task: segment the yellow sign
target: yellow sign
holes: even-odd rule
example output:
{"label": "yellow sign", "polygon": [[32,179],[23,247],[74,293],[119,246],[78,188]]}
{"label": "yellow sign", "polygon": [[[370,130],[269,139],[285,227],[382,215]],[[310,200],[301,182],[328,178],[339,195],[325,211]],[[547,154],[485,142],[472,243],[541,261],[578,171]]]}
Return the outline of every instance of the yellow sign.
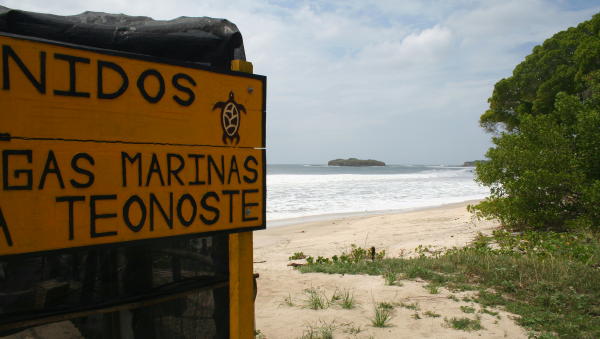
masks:
{"label": "yellow sign", "polygon": [[265,228],[265,77],[234,72],[218,72],[202,66],[122,53],[70,46],[10,35],[0,35],[1,54],[0,81],[0,170],[2,190],[0,194],[0,256],[121,242],[223,231],[245,231]]}

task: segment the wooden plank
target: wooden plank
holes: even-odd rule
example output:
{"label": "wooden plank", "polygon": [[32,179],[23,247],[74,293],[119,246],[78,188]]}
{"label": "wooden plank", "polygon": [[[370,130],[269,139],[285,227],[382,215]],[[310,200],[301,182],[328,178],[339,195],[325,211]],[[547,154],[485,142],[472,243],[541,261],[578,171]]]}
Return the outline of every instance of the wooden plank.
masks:
{"label": "wooden plank", "polygon": [[14,140],[10,142],[0,142],[0,154],[5,155],[3,177],[8,184],[22,189],[5,189],[0,196],[0,210],[4,221],[0,235],[0,256],[133,241],[188,235],[196,235],[220,231],[260,228],[264,225],[264,177],[262,165],[263,150],[201,147],[91,143],[79,142]]}
{"label": "wooden plank", "polygon": [[[230,281],[229,285],[230,309],[230,338],[235,339],[254,339],[255,323],[254,292],[253,259],[253,232],[243,232],[229,235],[229,265]],[[232,63],[232,70],[247,71],[252,71],[252,64],[248,62],[237,60]]]}
{"label": "wooden plank", "polygon": [[[0,101],[2,109],[0,116],[1,133],[9,133],[14,137],[133,142],[264,148],[264,90],[266,77],[238,72],[219,72],[183,62],[174,63],[167,60],[124,53],[48,42],[0,33],[1,54],[0,65],[1,82]],[[221,107],[216,103],[228,103],[231,95],[239,110],[240,119],[236,133],[239,139],[223,138]]]}

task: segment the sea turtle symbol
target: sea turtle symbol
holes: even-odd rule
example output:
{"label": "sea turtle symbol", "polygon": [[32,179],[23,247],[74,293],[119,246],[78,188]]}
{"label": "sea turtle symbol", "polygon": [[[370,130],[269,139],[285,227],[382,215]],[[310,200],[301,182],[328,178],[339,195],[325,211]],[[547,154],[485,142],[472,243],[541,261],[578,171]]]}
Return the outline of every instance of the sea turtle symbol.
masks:
{"label": "sea turtle symbol", "polygon": [[229,94],[229,99],[225,102],[218,102],[213,106],[213,110],[217,109],[221,109],[221,123],[223,131],[223,142],[227,145],[227,138],[233,143],[238,144],[240,138],[239,133],[239,129],[241,117],[240,112],[246,113],[246,110],[244,106],[235,102],[234,98],[234,94],[231,90]]}

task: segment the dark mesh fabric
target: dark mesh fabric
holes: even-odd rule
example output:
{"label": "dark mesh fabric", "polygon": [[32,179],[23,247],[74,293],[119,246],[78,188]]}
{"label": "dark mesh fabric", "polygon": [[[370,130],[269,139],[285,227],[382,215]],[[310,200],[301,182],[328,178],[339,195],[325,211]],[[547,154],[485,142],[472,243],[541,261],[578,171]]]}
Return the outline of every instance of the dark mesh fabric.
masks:
{"label": "dark mesh fabric", "polygon": [[[0,261],[0,325],[65,312],[74,312],[134,303],[140,304],[132,309],[77,318],[63,324],[63,329],[85,338],[225,338],[227,331],[228,304],[227,291],[227,235],[178,240],[160,240],[124,246],[87,250],[73,250],[64,253]],[[26,335],[21,330],[5,330],[3,334]],[[179,293],[180,297],[164,301],[160,299]],[[216,284],[220,284],[221,288],[211,288]],[[43,327],[35,330],[43,332]]]}

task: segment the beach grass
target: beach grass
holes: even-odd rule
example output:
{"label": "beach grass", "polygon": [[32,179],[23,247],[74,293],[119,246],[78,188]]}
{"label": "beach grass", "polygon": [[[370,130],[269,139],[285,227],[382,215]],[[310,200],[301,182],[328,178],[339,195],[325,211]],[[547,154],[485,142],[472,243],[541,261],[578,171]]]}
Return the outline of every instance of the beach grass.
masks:
{"label": "beach grass", "polygon": [[431,294],[438,294],[440,293],[439,289],[440,287],[439,285],[434,283],[430,283],[430,284],[425,285],[425,287],[429,292]]}
{"label": "beach grass", "polygon": [[416,303],[407,304],[403,303],[400,303],[399,306],[410,310],[418,311],[420,309],[418,304]]}
{"label": "beach grass", "polygon": [[348,324],[348,328],[343,332],[353,335],[356,335],[362,332],[364,330],[359,326],[352,324],[354,323],[349,323],[351,324]]}
{"label": "beach grass", "polygon": [[292,298],[291,293],[288,293],[288,296],[284,298],[283,303],[284,304],[291,307],[295,305]]}
{"label": "beach grass", "polygon": [[475,313],[475,308],[470,306],[460,306],[461,311],[465,313]]}
{"label": "beach grass", "polygon": [[424,312],[424,315],[431,318],[437,318],[441,317],[441,315],[432,311],[428,311]]}
{"label": "beach grass", "polygon": [[341,293],[341,298],[339,302],[342,308],[345,309],[352,309],[355,307],[356,303],[354,296],[352,292],[348,290],[343,290]]}
{"label": "beach grass", "polygon": [[320,321],[313,324],[307,324],[300,339],[333,339],[333,334],[337,326],[334,322],[330,322]]}
{"label": "beach grass", "polygon": [[387,302],[380,302],[378,303],[377,303],[376,307],[381,309],[390,310],[390,311],[394,309],[394,304]]}
{"label": "beach grass", "polygon": [[[358,260],[334,261],[325,259],[297,268],[302,272],[319,272],[337,274],[358,274],[381,275],[395,273],[397,277],[404,279],[423,279],[436,286],[443,286],[452,291],[476,291],[469,301],[478,303],[485,307],[501,307],[518,316],[517,323],[531,331],[532,336],[546,337],[553,336],[561,337],[600,338],[600,236],[596,233],[584,231],[571,233],[533,232],[514,234],[504,231],[498,231],[490,236],[480,236],[471,244],[462,248],[454,248],[441,251],[421,247],[419,255],[413,258],[365,258]],[[363,253],[360,249],[353,247],[354,253]]]}
{"label": "beach grass", "polygon": [[392,271],[385,271],[382,276],[383,276],[384,279],[386,284],[387,285],[391,286],[395,284],[397,280],[397,273]]}
{"label": "beach grass", "polygon": [[306,297],[305,303],[307,307],[313,310],[317,310],[324,309],[328,308],[330,304],[329,302],[323,293],[317,289],[313,287],[304,290]]}
{"label": "beach grass", "polygon": [[306,255],[302,252],[295,252],[295,253],[287,259],[292,260],[306,259]]}
{"label": "beach grass", "polygon": [[479,318],[472,319],[465,317],[455,318],[457,317],[453,317],[449,319],[445,319],[446,324],[450,327],[458,330],[469,331],[475,331],[483,329]]}
{"label": "beach grass", "polygon": [[448,296],[448,299],[450,299],[456,302],[457,302],[461,301],[453,294],[452,294]]}
{"label": "beach grass", "polygon": [[390,303],[380,302],[375,305],[374,310],[374,315],[371,320],[372,326],[380,328],[389,327],[389,321],[391,320],[393,307]]}
{"label": "beach grass", "polygon": [[501,315],[500,317],[499,312],[493,311],[486,308],[484,308],[480,310],[479,313],[482,313],[490,315],[495,317],[499,319],[501,319]]}

